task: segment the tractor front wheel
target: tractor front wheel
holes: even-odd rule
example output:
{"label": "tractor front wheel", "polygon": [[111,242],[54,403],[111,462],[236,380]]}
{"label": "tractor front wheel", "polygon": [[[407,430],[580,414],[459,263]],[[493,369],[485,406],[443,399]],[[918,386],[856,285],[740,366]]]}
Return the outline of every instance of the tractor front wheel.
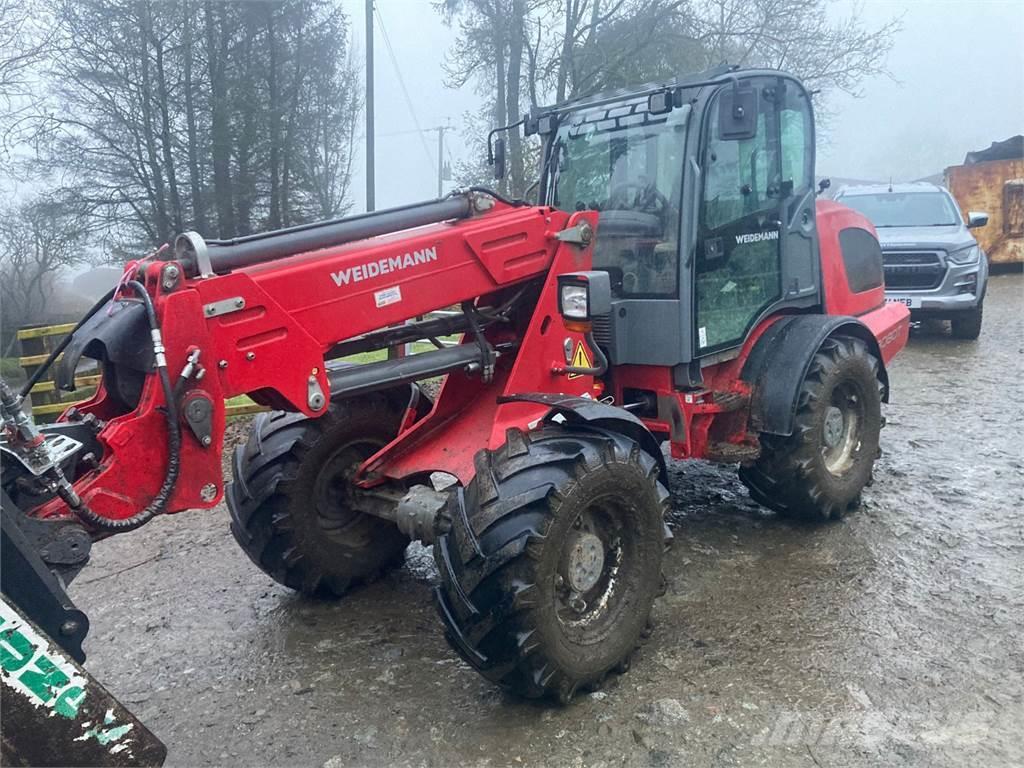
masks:
{"label": "tractor front wheel", "polygon": [[551,425],[529,433],[509,429],[505,446],[494,452],[481,451],[476,458],[476,476],[466,488],[450,530],[435,543],[435,556],[441,577],[435,599],[450,642],[459,654],[488,679],[519,695],[532,698],[553,696],[566,703],[578,689],[596,687],[610,671],[623,671],[646,629],[653,600],[663,591],[662,558],[669,535],[663,521],[669,494],[658,479],[658,463],[632,440],[609,430],[577,428],[570,430]]}
{"label": "tractor front wheel", "polygon": [[409,540],[393,523],[361,511],[352,493],[351,479],[362,462],[397,436],[403,412],[381,395],[368,396],[332,402],[327,413],[315,419],[281,411],[257,416],[247,444],[235,450],[233,480],[226,491],[233,535],[250,559],[273,579],[290,588],[321,597],[338,597],[356,585],[367,583],[401,563]]}
{"label": "tractor front wheel", "polygon": [[862,340],[847,336],[836,336],[826,340],[815,355],[801,387],[792,435],[786,436],[761,434],[762,451],[759,459],[740,468],[739,474],[754,500],[784,516],[809,521],[836,519],[858,504],[861,491],[870,480],[874,463],[879,453],[882,385],[879,378],[880,363]]}

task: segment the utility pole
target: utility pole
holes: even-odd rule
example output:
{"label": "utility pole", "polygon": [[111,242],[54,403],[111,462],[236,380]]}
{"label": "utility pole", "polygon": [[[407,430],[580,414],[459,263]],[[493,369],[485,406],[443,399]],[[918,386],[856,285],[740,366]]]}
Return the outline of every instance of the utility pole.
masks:
{"label": "utility pole", "polygon": [[438,173],[437,184],[437,197],[440,199],[443,195],[444,157],[443,159],[444,147],[444,134],[449,126],[439,126],[435,129],[438,134],[438,150],[437,169]]}
{"label": "utility pole", "polygon": [[375,150],[374,145],[374,56],[373,49],[374,33],[373,0],[365,0],[366,90],[366,207],[368,213],[375,210],[375,190],[374,167]]}

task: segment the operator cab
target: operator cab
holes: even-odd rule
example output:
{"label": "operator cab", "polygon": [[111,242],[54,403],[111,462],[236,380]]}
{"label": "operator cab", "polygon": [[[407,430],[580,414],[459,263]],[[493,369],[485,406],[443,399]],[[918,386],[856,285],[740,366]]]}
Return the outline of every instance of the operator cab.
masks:
{"label": "operator cab", "polygon": [[814,129],[809,94],[796,79],[778,72],[721,70],[674,83],[643,88],[631,94],[592,98],[535,112],[527,122],[527,132],[540,134],[544,143],[540,202],[568,211],[600,211],[593,268],[610,273],[614,306],[609,316],[595,319],[595,334],[614,364],[670,365],[680,385],[700,380],[700,365],[732,356],[761,317],[785,307],[807,308],[821,304],[814,210]]}

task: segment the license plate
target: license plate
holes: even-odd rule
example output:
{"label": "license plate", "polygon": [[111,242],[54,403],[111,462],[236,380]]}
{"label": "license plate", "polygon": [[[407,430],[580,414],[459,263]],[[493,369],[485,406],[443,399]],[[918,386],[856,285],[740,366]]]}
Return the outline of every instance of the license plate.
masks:
{"label": "license plate", "polygon": [[904,305],[909,308],[915,308],[917,305],[917,300],[912,298],[896,297],[886,297],[885,301],[888,303],[900,303]]}

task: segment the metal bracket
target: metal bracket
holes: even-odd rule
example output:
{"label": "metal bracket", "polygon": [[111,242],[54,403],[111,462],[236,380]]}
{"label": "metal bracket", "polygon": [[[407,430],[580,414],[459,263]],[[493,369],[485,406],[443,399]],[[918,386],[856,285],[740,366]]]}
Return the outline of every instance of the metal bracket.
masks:
{"label": "metal bracket", "polygon": [[214,276],[212,265],[206,243],[200,234],[194,231],[188,231],[178,235],[175,239],[173,248],[175,257],[178,261],[189,260],[194,261],[200,279]]}
{"label": "metal bracket", "polygon": [[45,442],[29,452],[20,451],[14,446],[8,445],[6,438],[0,438],[0,452],[8,455],[23,466],[28,472],[37,477],[44,475],[49,471],[51,467],[58,466],[81,449],[83,444],[79,441],[66,435],[58,433],[46,433],[44,436]]}
{"label": "metal bracket", "polygon": [[308,406],[314,411],[318,411],[322,409],[325,403],[325,397],[316,375],[315,374],[308,377],[307,402]]}
{"label": "metal bracket", "polygon": [[573,227],[562,230],[555,234],[555,239],[564,242],[584,247],[588,246],[593,239],[593,229],[588,222],[583,221]]}
{"label": "metal bracket", "polygon": [[246,304],[244,297],[238,296],[212,302],[204,305],[204,317],[211,318],[236,312],[245,308]]}
{"label": "metal bracket", "polygon": [[205,448],[209,447],[213,444],[212,429],[212,421],[214,409],[212,400],[203,393],[196,392],[187,396],[183,405],[183,410],[187,424],[201,445]]}

